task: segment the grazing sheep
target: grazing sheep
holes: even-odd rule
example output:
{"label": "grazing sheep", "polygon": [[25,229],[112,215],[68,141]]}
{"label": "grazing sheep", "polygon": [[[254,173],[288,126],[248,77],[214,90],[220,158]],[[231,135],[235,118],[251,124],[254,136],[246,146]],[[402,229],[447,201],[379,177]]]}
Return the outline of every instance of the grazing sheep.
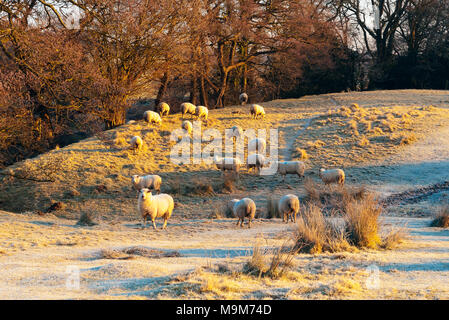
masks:
{"label": "grazing sheep", "polygon": [[337,183],[341,185],[343,185],[345,180],[345,174],[343,170],[341,169],[332,169],[326,170],[323,168],[321,168],[319,174],[320,177],[322,181],[326,184]]}
{"label": "grazing sheep", "polygon": [[159,114],[153,111],[149,110],[147,112],[146,110],[143,117],[144,119],[147,123],[154,123],[160,125],[162,122],[162,120]]}
{"label": "grazing sheep", "polygon": [[285,181],[285,178],[286,174],[297,174],[300,179],[304,174],[305,169],[305,165],[303,162],[299,161],[280,161],[282,162],[278,162],[278,173],[283,176],[283,181]]}
{"label": "grazing sheep", "polygon": [[196,111],[196,106],[188,102],[184,102],[186,103],[182,103],[181,106],[182,117],[183,119],[185,114],[195,115]]}
{"label": "grazing sheep", "polygon": [[235,139],[239,138],[243,136],[243,129],[239,126],[233,126],[230,130],[228,134],[228,138],[232,138]]}
{"label": "grazing sheep", "polygon": [[159,217],[164,217],[164,223],[162,229],[166,229],[167,221],[172,214],[174,207],[174,200],[170,195],[166,194],[161,194],[153,196],[149,189],[144,188],[140,190],[138,201],[138,208],[139,212],[143,219],[143,228],[147,227],[146,226],[146,222],[148,217],[150,218],[153,224],[153,228],[156,229],[155,219]]}
{"label": "grazing sheep", "polygon": [[214,157],[214,162],[217,168],[218,169],[222,171],[234,171],[238,173],[240,168],[241,164],[240,160],[237,158],[220,158],[217,156]]}
{"label": "grazing sheep", "polygon": [[240,222],[240,226],[243,227],[243,223],[246,216],[249,220],[248,224],[248,228],[252,227],[251,226],[251,221],[255,218],[256,210],[256,206],[253,200],[249,198],[243,198],[235,203],[233,209],[234,216],[238,218],[237,226]]}
{"label": "grazing sheep", "polygon": [[163,102],[161,102],[158,106],[158,108],[157,108],[159,112],[160,116],[164,116],[168,115],[170,111],[170,107],[167,103]]}
{"label": "grazing sheep", "polygon": [[241,105],[245,105],[247,103],[248,99],[248,95],[245,93],[241,93],[239,97],[239,102],[240,100]]}
{"label": "grazing sheep", "polygon": [[292,194],[289,194],[284,196],[279,200],[278,207],[279,213],[283,215],[283,222],[289,223],[288,222],[288,221],[289,216],[292,222],[296,222],[296,216],[299,211],[300,207],[299,201],[298,197]]}
{"label": "grazing sheep", "polygon": [[260,172],[260,168],[264,167],[265,163],[265,157],[261,154],[253,153],[255,154],[252,154],[248,155],[247,162],[247,167],[248,171],[252,168],[258,172]]}
{"label": "grazing sheep", "polygon": [[182,122],[182,128],[187,131],[189,135],[193,132],[192,131],[193,126],[191,122],[186,120]]}
{"label": "grazing sheep", "polygon": [[255,118],[253,119],[257,119],[260,115],[263,119],[265,116],[265,112],[263,107],[259,105],[255,104],[253,104],[252,106],[251,104],[250,110],[251,116]]}
{"label": "grazing sheep", "polygon": [[256,138],[251,140],[250,140],[248,144],[248,153],[253,152],[260,153],[264,153],[266,148],[266,143],[265,139],[261,138]]}
{"label": "grazing sheep", "polygon": [[133,149],[137,149],[135,150],[139,151],[141,150],[143,145],[143,141],[141,137],[139,136],[133,136],[130,141],[130,148]]}
{"label": "grazing sheep", "polygon": [[133,175],[132,178],[132,183],[134,188],[139,191],[140,190],[145,188],[150,189],[154,189],[159,195],[162,182],[162,181],[161,177],[157,175],[147,175],[143,176]]}
{"label": "grazing sheep", "polygon": [[199,119],[201,118],[207,121],[208,115],[208,109],[204,106],[197,106],[195,112],[195,114],[198,118]]}

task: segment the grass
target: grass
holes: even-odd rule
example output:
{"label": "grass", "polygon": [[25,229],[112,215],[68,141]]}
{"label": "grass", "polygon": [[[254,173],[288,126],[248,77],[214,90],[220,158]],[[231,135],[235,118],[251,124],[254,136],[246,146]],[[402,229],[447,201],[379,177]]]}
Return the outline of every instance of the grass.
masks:
{"label": "grass", "polygon": [[433,221],[432,219],[431,225],[432,227],[447,228],[449,227],[449,205],[445,205],[438,208],[435,215]]}
{"label": "grass", "polygon": [[293,236],[295,243],[295,248],[300,252],[315,254],[327,252],[352,251],[356,249],[392,249],[397,247],[405,239],[406,235],[403,229],[395,229],[391,231],[383,237],[380,234],[380,228],[381,224],[379,220],[382,210],[382,208],[372,194],[368,195],[358,200],[353,199],[346,202],[344,212],[339,220],[326,218],[322,208],[313,203],[308,204],[298,220],[296,229]]}
{"label": "grass", "polygon": [[98,224],[94,221],[94,214],[90,211],[84,211],[86,212],[82,212],[79,219],[77,223],[77,225],[84,226],[93,226]]}
{"label": "grass", "polygon": [[266,213],[265,218],[269,219],[276,218],[282,218],[278,208],[278,204],[280,199],[270,196],[267,199]]}
{"label": "grass", "polygon": [[142,257],[157,259],[171,257],[181,257],[180,253],[177,251],[167,251],[152,249],[147,248],[139,246],[135,246],[122,249],[103,249],[99,252],[98,259],[113,259],[124,260],[133,259],[139,256]]}

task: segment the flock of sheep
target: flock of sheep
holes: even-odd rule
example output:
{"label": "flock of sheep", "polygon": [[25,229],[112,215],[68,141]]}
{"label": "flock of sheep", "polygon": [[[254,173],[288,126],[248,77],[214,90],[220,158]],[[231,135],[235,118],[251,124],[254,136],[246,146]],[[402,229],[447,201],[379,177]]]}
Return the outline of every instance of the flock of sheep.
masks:
{"label": "flock of sheep", "polygon": [[[143,220],[143,228],[145,228],[147,220],[151,219],[154,229],[156,229],[155,218],[164,218],[163,230],[174,209],[174,199],[169,195],[160,193],[162,181],[161,177],[157,175],[147,175],[143,176],[133,175],[132,180],[132,186],[139,192],[138,201],[138,210]],[[249,141],[248,145],[247,170],[253,169],[258,172],[268,164],[263,154],[266,148],[266,140],[261,138],[256,138]],[[228,207],[238,219],[237,225],[243,226],[244,219],[248,218],[248,227],[251,228],[251,221],[255,218],[256,210],[255,202],[249,198],[229,200]],[[286,194],[278,201],[278,210],[283,217],[283,221],[288,223],[289,218],[294,223],[300,207],[298,197],[292,194]],[[284,182],[286,174],[296,174],[300,178],[304,176],[305,164],[301,161],[277,161],[277,173],[281,174]],[[226,158],[215,156],[214,161],[216,168],[222,171],[233,171],[238,174],[242,163],[237,157],[230,157]],[[162,124],[162,116],[169,115],[170,109],[168,103],[162,102],[158,106],[156,111],[145,111],[143,118],[148,123]],[[344,184],[345,174],[342,169],[334,169],[326,170],[321,168],[319,173],[320,177],[325,184],[335,183]],[[181,104],[182,119],[187,114],[207,121],[208,115],[208,109],[203,106],[196,106],[187,102]],[[250,108],[250,114],[255,119],[265,117],[265,110],[261,105],[253,104]],[[230,129],[230,137],[237,139],[243,135],[242,127],[235,126]],[[140,150],[143,144],[142,137],[135,136],[130,141],[131,147]],[[192,122],[183,120],[182,127],[189,135],[192,131]],[[239,98],[243,106],[249,98],[244,92]],[[153,195],[151,190],[155,191],[158,195]]]}

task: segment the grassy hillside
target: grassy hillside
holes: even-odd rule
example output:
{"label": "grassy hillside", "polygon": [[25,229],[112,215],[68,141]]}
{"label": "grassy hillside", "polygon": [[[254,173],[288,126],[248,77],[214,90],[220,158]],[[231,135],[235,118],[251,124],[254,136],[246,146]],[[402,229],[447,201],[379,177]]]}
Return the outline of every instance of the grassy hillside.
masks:
{"label": "grassy hillside", "polygon": [[[174,165],[169,160],[170,150],[174,142],[170,142],[170,131],[181,126],[181,115],[176,114],[165,117],[161,126],[147,125],[142,119],[68,146],[16,164],[3,170],[0,183],[0,208],[12,212],[45,211],[53,202],[62,202],[62,207],[53,213],[59,217],[75,218],[84,213],[93,212],[99,219],[108,221],[118,219],[131,220],[136,218],[136,192],[131,188],[130,177],[134,174],[160,174],[163,179],[162,191],[173,194],[177,203],[177,216],[207,216],[214,212],[213,202],[244,194],[253,194],[256,199],[263,199],[268,191],[276,193],[292,188],[301,193],[303,189],[303,182],[294,177],[287,178],[287,183],[282,183],[278,176],[261,177],[243,173],[235,189],[225,190],[220,172],[210,165]],[[449,106],[447,92],[406,90],[358,93],[346,93],[304,97],[300,99],[279,100],[263,103],[267,114],[265,120],[254,120],[249,117],[249,106],[236,106],[210,111],[208,122],[202,128],[215,128],[224,134],[225,129],[239,124],[242,128],[266,129],[278,128],[280,137],[279,157],[299,159],[298,149],[304,149],[307,153],[307,175],[315,177],[316,169],[320,167],[347,166],[377,161],[409,144],[418,141],[436,126],[449,125],[449,112],[441,107]],[[146,144],[140,153],[128,149],[128,140],[135,135],[140,135]],[[211,184],[215,192],[207,194],[201,193],[201,186]],[[353,111],[348,108],[353,103],[358,103],[360,109]],[[193,192],[196,186],[199,190],[198,195]]]}

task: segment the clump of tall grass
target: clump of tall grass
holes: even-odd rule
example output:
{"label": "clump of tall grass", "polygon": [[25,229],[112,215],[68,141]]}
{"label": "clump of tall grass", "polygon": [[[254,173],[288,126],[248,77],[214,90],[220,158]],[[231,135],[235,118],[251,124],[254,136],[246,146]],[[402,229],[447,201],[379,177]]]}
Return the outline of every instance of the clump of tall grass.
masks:
{"label": "clump of tall grass", "polygon": [[432,220],[431,225],[433,227],[448,228],[449,226],[449,205],[445,205],[438,208],[435,215],[434,214],[434,219]]}

